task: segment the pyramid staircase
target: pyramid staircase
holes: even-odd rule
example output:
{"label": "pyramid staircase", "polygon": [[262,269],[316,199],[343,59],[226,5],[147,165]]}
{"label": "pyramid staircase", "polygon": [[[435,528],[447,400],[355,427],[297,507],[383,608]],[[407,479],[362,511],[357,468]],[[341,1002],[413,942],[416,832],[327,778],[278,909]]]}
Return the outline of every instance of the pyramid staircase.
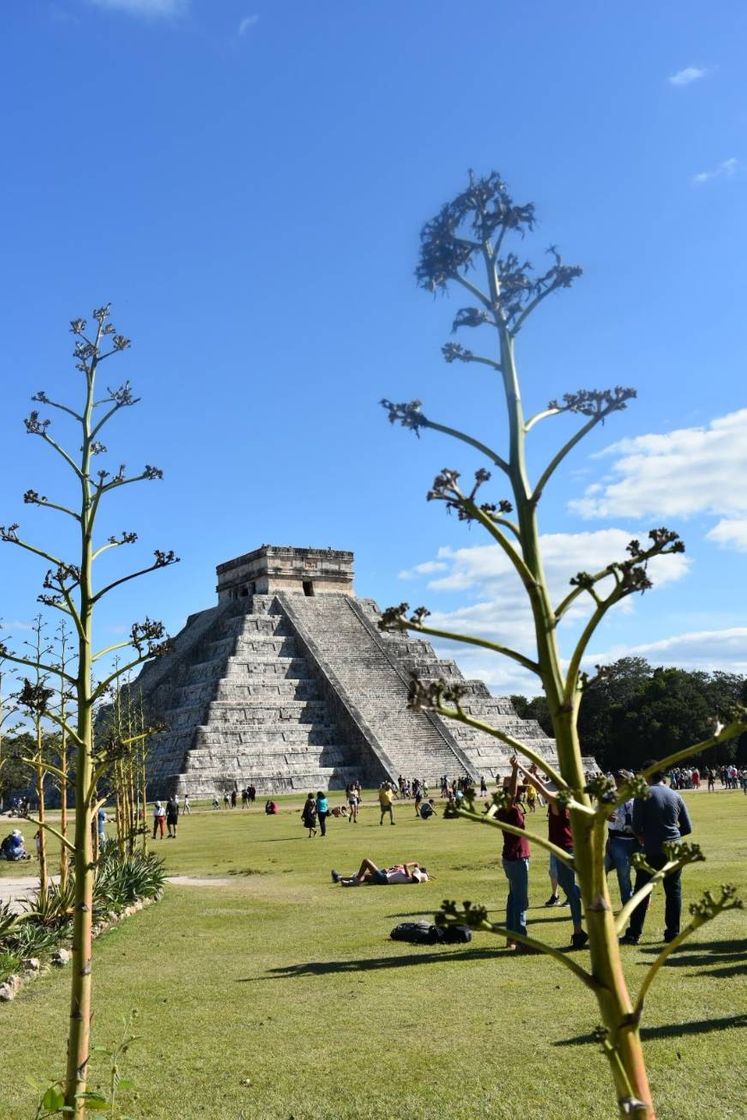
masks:
{"label": "pyramid staircase", "polygon": [[533,721],[519,720],[509,700],[492,697],[483,683],[465,681],[454,662],[438,660],[429,643],[401,634],[384,634],[377,628],[379,613],[374,602],[339,592],[315,596],[280,591],[225,602],[191,617],[176,640],[173,653],[145,667],[134,687],[142,691],[149,712],[161,716],[168,729],[151,738],[148,785],[152,797],[187,791],[194,797],[207,797],[252,783],[261,793],[341,788],[356,778],[369,787],[400,774],[436,783],[442,776],[493,777],[508,772],[511,751],[493,736],[426,712],[407,709],[407,692],[412,671],[424,679],[458,679],[466,689],[462,707],[470,714],[525,741],[550,762],[555,762],[554,744]]}

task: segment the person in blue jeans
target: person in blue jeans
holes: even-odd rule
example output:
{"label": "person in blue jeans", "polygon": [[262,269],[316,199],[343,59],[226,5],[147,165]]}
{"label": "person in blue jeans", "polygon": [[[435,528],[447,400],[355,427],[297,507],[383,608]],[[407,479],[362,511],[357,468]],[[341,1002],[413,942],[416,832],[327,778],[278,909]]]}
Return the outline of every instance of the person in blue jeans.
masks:
{"label": "person in blue jeans", "polygon": [[[569,811],[558,802],[557,794],[546,786],[537,775],[518,764],[518,769],[529,783],[533,785],[545,800],[548,806],[548,839],[557,847],[571,856],[573,855],[573,838]],[[588,935],[582,924],[582,904],[580,888],[576,882],[573,868],[558,857],[557,862],[558,882],[568,899],[573,927],[570,948],[577,949],[583,948],[588,940]]]}
{"label": "person in blue jeans", "polygon": [[[653,771],[647,779],[650,788],[648,798],[635,798],[633,810],[633,830],[642,846],[647,864],[655,871],[664,867],[667,861],[663,848],[664,843],[675,842],[692,833],[692,825],[683,798],[665,784],[663,771]],[[664,942],[672,942],[680,931],[681,909],[681,867],[666,875],[663,881],[665,897],[665,919]],[[633,911],[628,930],[621,939],[622,944],[637,944],[642,933],[650,897],[647,895]],[[635,892],[641,890],[653,877],[652,873],[639,868],[636,873]],[[656,765],[655,760],[648,760],[643,767],[644,771]]]}
{"label": "person in blue jeans", "polygon": [[[608,819],[608,832],[605,856],[605,871],[615,870],[617,877],[622,906],[632,897],[631,862],[633,854],[639,850],[638,842],[633,830],[633,797],[622,805],[617,807]],[[627,772],[617,771],[613,776],[618,790],[628,778]]]}
{"label": "person in blue jeans", "polygon": [[[506,906],[506,929],[511,932],[527,936],[528,885],[530,853],[530,846],[526,837],[503,830],[502,864],[509,886],[509,891]],[[518,797],[518,760],[514,756],[511,760],[512,770],[507,789],[507,804],[497,811],[495,819],[521,829],[525,829],[525,818]],[[532,950],[509,936],[506,947],[517,953],[525,953]]]}

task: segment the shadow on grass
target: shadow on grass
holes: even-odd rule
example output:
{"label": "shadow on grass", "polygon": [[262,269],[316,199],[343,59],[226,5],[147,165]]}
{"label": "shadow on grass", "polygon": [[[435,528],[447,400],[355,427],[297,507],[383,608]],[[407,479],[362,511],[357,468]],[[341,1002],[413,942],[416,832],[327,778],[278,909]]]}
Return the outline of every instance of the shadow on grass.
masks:
{"label": "shadow on grass", "polygon": [[439,963],[447,959],[451,961],[474,960],[491,960],[505,956],[513,959],[513,955],[502,948],[469,950],[461,949],[453,952],[450,946],[443,946],[437,952],[427,948],[422,953],[410,953],[403,955],[340,961],[317,961],[305,962],[272,969],[264,976],[238,978],[236,982],[242,983],[273,979],[349,973],[358,973],[362,971],[409,967],[415,965]]}
{"label": "shadow on grass", "polygon": [[[747,975],[747,964],[744,959],[747,952],[747,939],[735,939],[710,942],[695,942],[689,941],[666,961],[664,968],[691,968],[696,970],[689,975],[705,978],[730,978]],[[658,955],[659,949],[652,946],[641,949],[644,954],[652,956]],[[712,965],[725,966],[715,968]]]}
{"label": "shadow on grass", "polygon": [[[643,1027],[640,1032],[642,1040],[676,1037],[747,1027],[747,1014],[738,1014],[730,1017],[709,1019],[664,1025],[659,1027]],[[586,1034],[572,1038],[556,1041],[553,1045],[561,1047],[586,1045],[599,1042],[595,1034]]]}

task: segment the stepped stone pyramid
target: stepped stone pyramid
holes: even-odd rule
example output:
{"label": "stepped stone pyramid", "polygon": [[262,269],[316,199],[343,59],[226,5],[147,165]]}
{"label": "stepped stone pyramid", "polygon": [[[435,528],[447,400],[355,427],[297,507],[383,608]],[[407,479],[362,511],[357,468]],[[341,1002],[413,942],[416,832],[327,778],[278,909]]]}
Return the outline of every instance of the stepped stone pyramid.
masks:
{"label": "stepped stone pyramid", "polygon": [[[342,788],[355,778],[368,787],[402,775],[437,783],[442,775],[494,778],[509,771],[510,750],[493,737],[432,713],[410,711],[405,704],[411,672],[425,679],[464,680],[455,662],[438,659],[429,643],[403,634],[382,633],[377,627],[379,612],[375,602],[354,596],[352,552],[265,546],[217,567],[218,605],[190,616],[169,654],[146,666],[132,688],[141,691],[148,714],[162,718],[168,728],[151,739],[148,776],[150,796],[165,797],[173,792],[204,798],[252,783],[260,793]],[[468,681],[463,706],[468,713],[527,742],[547,761],[557,764],[554,745],[535,721],[519,720],[509,699],[493,697],[481,681]]]}

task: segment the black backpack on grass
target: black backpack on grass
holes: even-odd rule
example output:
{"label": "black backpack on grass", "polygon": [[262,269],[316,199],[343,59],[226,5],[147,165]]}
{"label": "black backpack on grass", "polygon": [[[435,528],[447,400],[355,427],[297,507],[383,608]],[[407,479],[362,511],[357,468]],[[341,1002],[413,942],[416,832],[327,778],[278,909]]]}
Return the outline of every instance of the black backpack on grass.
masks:
{"label": "black backpack on grass", "polygon": [[413,922],[404,922],[397,925],[390,933],[390,939],[417,944],[437,944],[443,940],[443,929],[426,921],[417,921]]}
{"label": "black backpack on grass", "polygon": [[423,921],[399,923],[390,933],[391,939],[417,944],[466,943],[471,941],[472,933],[471,929],[464,925],[458,924],[442,927]]}

